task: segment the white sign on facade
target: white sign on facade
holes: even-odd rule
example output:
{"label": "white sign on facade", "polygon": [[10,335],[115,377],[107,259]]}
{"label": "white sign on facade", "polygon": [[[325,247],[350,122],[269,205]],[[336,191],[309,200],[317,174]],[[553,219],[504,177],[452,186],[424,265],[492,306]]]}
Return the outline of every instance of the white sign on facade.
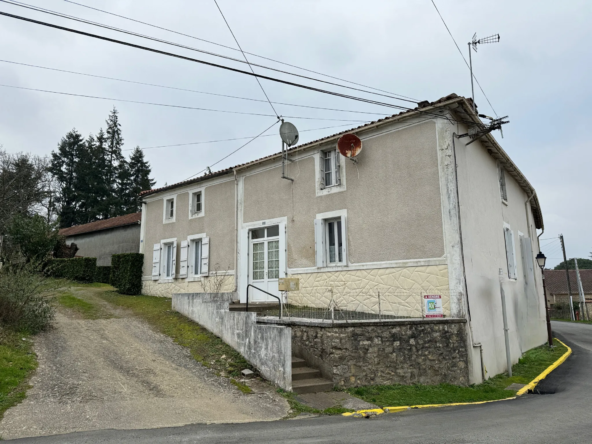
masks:
{"label": "white sign on facade", "polygon": [[424,302],[425,306],[424,311],[426,318],[442,318],[443,316],[442,298],[441,295],[424,295]]}

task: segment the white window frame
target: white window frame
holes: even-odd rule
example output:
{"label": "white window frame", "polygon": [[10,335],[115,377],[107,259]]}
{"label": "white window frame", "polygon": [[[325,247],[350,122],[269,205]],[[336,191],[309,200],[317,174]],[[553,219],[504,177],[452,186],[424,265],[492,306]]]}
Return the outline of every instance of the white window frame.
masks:
{"label": "white window frame", "polygon": [[[161,246],[160,263],[160,282],[171,282],[175,280],[177,276],[176,268],[176,264],[177,238],[172,238],[166,239],[160,241]],[[170,245],[172,248],[172,261],[171,268],[172,274],[169,276],[167,276],[166,271],[167,265],[166,248]]]}
{"label": "white window frame", "polygon": [[517,280],[517,265],[516,254],[515,241],[514,234],[509,224],[504,222],[503,227],[504,240],[504,244],[506,255],[506,261],[508,277],[511,280]]}
{"label": "white window frame", "polygon": [[[192,219],[202,217],[205,215],[205,188],[194,189],[190,190],[188,194],[189,196],[189,218]],[[194,211],[194,197],[197,193],[201,194],[201,209],[198,213]]]}
{"label": "white window frame", "polygon": [[[342,156],[336,148],[328,147],[317,150],[314,156],[315,164],[316,197],[321,196],[347,190],[346,189],[345,164],[346,158]],[[325,153],[330,152],[334,153],[332,159],[333,184],[329,186],[325,186],[324,167]]]}
{"label": "white window frame", "polygon": [[[317,268],[334,267],[343,267],[349,265],[347,243],[347,210],[340,210],[317,214],[315,220],[315,255]],[[342,261],[331,263],[329,261],[329,237],[328,222],[340,221],[342,233]]]}
{"label": "white window frame", "polygon": [[[177,195],[168,196],[163,198],[163,222],[164,224],[176,222],[177,206]],[[171,200],[173,203],[173,217],[169,217],[169,209],[168,204]]]}
{"label": "white window frame", "polygon": [[507,183],[506,177],[505,170],[502,164],[498,162],[498,177],[500,192],[500,197],[503,203],[507,205],[508,204]]}
{"label": "white window frame", "polygon": [[200,252],[200,262],[198,265],[198,273],[195,273],[195,248],[198,243],[201,253],[202,244],[205,239],[209,239],[206,235],[206,233],[201,233],[199,234],[191,235],[187,237],[188,247],[188,272],[187,277],[189,281],[200,281],[203,277],[208,275],[208,273],[204,272],[203,261],[203,257]]}

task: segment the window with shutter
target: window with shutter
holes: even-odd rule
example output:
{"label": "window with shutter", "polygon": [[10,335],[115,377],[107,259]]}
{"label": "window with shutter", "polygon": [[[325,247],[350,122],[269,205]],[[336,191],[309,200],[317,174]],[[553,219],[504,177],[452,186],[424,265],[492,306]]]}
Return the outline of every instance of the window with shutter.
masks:
{"label": "window with shutter", "polygon": [[161,245],[159,242],[158,244],[154,244],[153,249],[153,258],[152,275],[152,279],[154,280],[158,280],[160,275],[160,261]]}
{"label": "window with shutter", "polygon": [[207,276],[209,273],[209,261],[210,241],[210,237],[204,237],[201,242],[201,275]]}
{"label": "window with shutter", "polygon": [[189,243],[186,241],[182,241],[180,251],[180,257],[179,278],[187,278],[188,274],[188,257]]}
{"label": "window with shutter", "polygon": [[515,253],[514,242],[514,238],[512,230],[508,227],[504,227],[504,234],[506,251],[508,274],[509,279],[517,279],[517,271]]}
{"label": "window with shutter", "polygon": [[315,261],[317,267],[338,266],[344,266],[348,264],[347,255],[346,216],[343,214],[336,217],[323,218],[318,216],[315,220]]}
{"label": "window with shutter", "polygon": [[507,194],[507,188],[506,184],[505,171],[502,165],[500,164],[498,165],[499,171],[500,193],[503,201],[507,202],[508,199]]}

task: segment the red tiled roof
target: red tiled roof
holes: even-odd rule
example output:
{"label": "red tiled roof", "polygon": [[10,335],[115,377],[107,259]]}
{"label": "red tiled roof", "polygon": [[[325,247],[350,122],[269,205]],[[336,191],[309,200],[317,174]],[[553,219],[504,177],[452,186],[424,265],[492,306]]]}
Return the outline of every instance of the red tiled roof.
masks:
{"label": "red tiled roof", "polygon": [[[556,295],[563,294],[567,295],[568,292],[567,279],[565,270],[550,270],[544,269],[545,278],[545,282],[548,294],[554,294]],[[585,295],[592,293],[592,269],[582,269],[584,270],[579,270]],[[578,295],[578,290],[577,279],[575,270],[569,270],[569,276],[572,296]]]}
{"label": "red tiled roof", "polygon": [[69,237],[82,234],[94,232],[131,225],[139,224],[141,220],[141,212],[140,212],[93,222],[87,224],[79,225],[59,230],[60,235]]}

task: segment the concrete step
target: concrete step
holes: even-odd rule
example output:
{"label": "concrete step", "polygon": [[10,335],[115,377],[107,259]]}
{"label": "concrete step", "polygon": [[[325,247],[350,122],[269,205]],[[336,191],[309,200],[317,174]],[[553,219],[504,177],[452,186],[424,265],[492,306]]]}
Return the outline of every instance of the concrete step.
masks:
{"label": "concrete step", "polygon": [[331,390],[333,387],[333,383],[328,380],[320,378],[314,378],[312,379],[306,379],[293,381],[292,386],[293,391],[298,394],[313,393],[327,391]]}
{"label": "concrete step", "polygon": [[300,368],[302,367],[306,367],[306,363],[305,360],[293,356],[292,359],[292,369]]}
{"label": "concrete step", "polygon": [[321,374],[319,370],[308,367],[301,367],[297,368],[292,368],[292,381],[303,380],[308,379],[321,378]]}

